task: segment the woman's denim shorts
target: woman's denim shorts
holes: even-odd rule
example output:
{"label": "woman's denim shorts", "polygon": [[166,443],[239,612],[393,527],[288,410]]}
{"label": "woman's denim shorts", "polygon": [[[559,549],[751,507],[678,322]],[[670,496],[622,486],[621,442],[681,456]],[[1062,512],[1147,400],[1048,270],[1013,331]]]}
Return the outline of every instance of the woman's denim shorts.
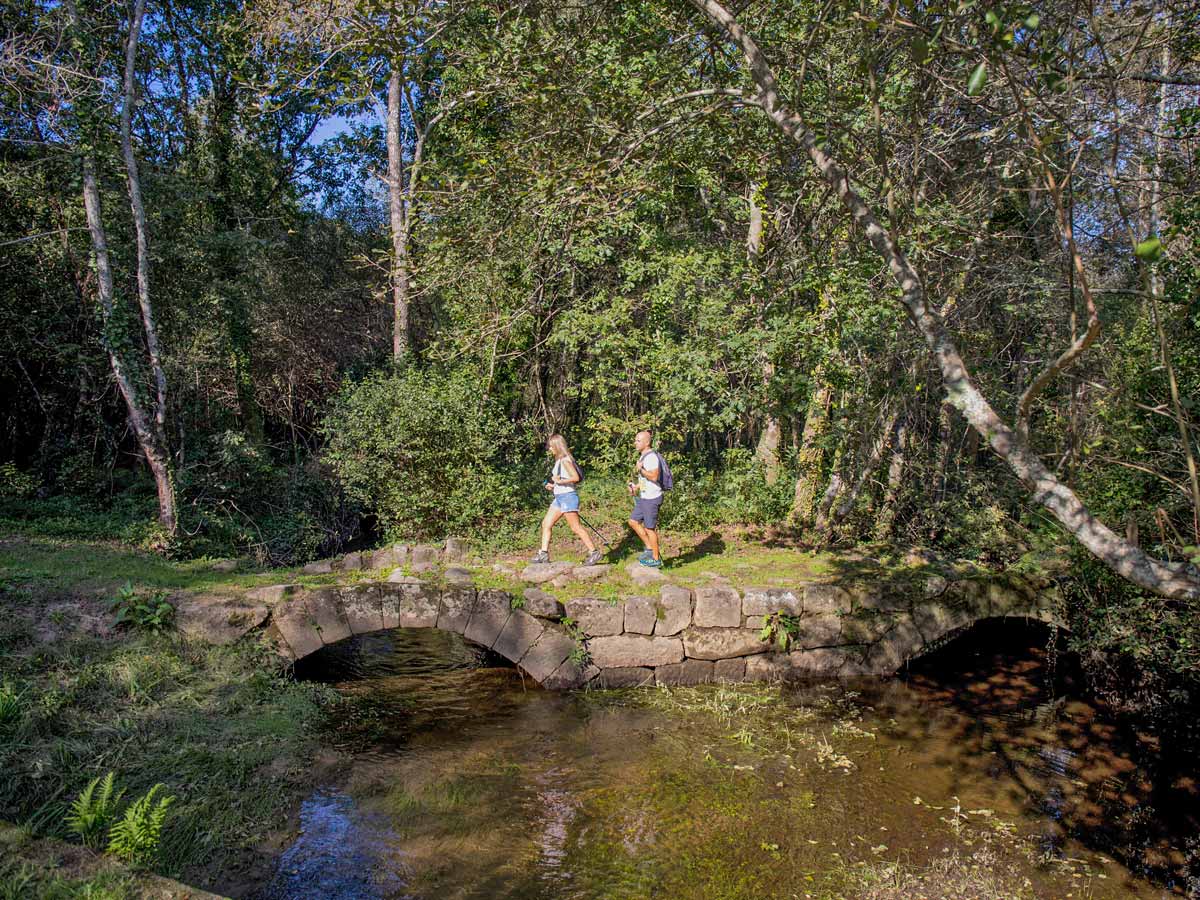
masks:
{"label": "woman's denim shorts", "polygon": [[577,492],[571,490],[571,492],[555,495],[552,505],[557,507],[564,512],[578,512],[580,504]]}

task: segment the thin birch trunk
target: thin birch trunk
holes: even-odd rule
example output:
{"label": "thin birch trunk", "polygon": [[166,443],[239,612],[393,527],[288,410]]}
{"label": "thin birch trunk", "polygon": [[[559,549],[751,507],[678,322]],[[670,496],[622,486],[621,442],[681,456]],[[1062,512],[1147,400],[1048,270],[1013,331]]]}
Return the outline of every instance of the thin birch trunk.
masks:
{"label": "thin birch trunk", "polygon": [[1173,599],[1200,600],[1200,575],[1191,567],[1164,562],[1141,551],[1098,520],[1069,488],[1055,476],[1009,425],[1002,420],[975,384],[939,312],[929,302],[917,272],[852,185],[848,173],[822,149],[804,120],[783,103],[776,77],[756,43],[718,0],[688,0],[689,4],[703,13],[741,49],[759,91],[755,100],[779,130],[802,147],[820,173],[837,194],[876,253],[882,258],[900,289],[900,301],[938,363],[948,398],[987,441],[1031,492],[1034,500],[1046,508],[1074,538],[1116,573],[1143,588]]}
{"label": "thin birch trunk", "polygon": [[[779,474],[779,455],[778,451],[781,435],[780,422],[773,412],[767,411],[756,447],[756,457],[763,469],[766,482],[773,485],[777,482]],[[749,211],[749,221],[747,233],[747,253],[749,265],[756,269],[762,254],[764,225],[763,211],[756,198],[757,184],[751,181],[748,189],[747,200]],[[763,385],[768,391],[774,374],[774,364],[768,359],[763,359],[761,375]],[[760,328],[763,324],[760,310],[759,321]]]}
{"label": "thin birch trunk", "polygon": [[[1188,423],[1181,401],[1178,383],[1164,327],[1159,303],[1164,291],[1163,280],[1155,264],[1143,265],[1148,282],[1150,301],[1161,361],[1167,377],[1173,415],[1179,432],[1188,472],[1193,512],[1193,539],[1200,545],[1200,481]],[[1161,217],[1161,193],[1163,136],[1166,120],[1167,93],[1165,85],[1160,83],[1155,125],[1155,150],[1149,209],[1149,236],[1158,236]],[[1162,72],[1168,71],[1170,60],[1169,46],[1162,49]]]}
{"label": "thin birch trunk", "polygon": [[409,326],[409,286],[408,225],[405,198],[403,149],[401,139],[401,113],[403,102],[402,76],[399,65],[392,69],[388,84],[386,139],[388,162],[388,182],[390,221],[393,255],[391,278],[393,298],[393,359],[399,363],[410,351]]}

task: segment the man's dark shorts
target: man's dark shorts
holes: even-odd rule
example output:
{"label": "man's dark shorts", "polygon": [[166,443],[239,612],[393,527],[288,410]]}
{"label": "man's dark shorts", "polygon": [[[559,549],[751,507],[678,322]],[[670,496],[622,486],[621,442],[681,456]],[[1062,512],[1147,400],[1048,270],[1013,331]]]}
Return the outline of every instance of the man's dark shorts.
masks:
{"label": "man's dark shorts", "polygon": [[641,522],[647,529],[656,529],[660,507],[662,502],[662,497],[651,499],[636,498],[631,520]]}

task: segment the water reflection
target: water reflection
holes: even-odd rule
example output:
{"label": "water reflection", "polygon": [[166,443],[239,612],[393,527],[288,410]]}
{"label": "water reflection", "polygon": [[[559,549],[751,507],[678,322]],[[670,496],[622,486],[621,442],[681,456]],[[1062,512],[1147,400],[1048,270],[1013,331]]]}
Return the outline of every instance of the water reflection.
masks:
{"label": "water reflection", "polygon": [[301,835],[280,859],[273,880],[260,895],[265,900],[305,897],[340,900],[380,900],[403,895],[405,873],[394,833],[381,817],[364,815],[349,797],[333,793],[319,792],[301,805]]}
{"label": "water reflection", "polygon": [[336,726],[336,740],[355,752],[355,766],[340,793],[320,793],[306,803],[304,833],[282,858],[268,897],[597,898],[660,896],[678,898],[806,896],[796,887],[847,897],[848,873],[886,859],[921,865],[986,845],[1033,885],[1035,897],[1147,897],[1200,895],[1195,759],[1167,760],[1151,736],[1122,729],[1077,695],[1070,667],[1060,661],[1048,685],[1044,629],[991,625],[916,665],[903,679],[732,690],[713,686],[664,692],[605,692],[568,695],[545,693],[456,636],[431,630],[382,633],[346,642],[307,659],[300,675],[333,683],[349,699]]}

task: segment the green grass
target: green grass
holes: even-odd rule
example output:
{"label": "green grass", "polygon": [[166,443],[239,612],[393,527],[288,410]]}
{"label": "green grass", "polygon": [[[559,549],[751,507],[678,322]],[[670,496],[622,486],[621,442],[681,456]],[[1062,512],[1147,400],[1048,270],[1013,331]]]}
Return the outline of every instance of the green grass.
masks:
{"label": "green grass", "polygon": [[132,635],[116,641],[76,637],[48,645],[8,632],[9,653],[0,658],[0,677],[21,691],[20,714],[0,731],[0,817],[25,824],[40,835],[69,838],[62,819],[69,804],[89,780],[112,769],[128,796],[138,796],[160,781],[177,800],[167,821],[156,871],[204,884],[233,874],[273,830],[286,826],[297,798],[311,788],[311,764],[318,751],[322,704],[335,701],[330,689],[287,681],[275,673],[264,651],[253,646],[216,648],[191,645],[168,635]]}

